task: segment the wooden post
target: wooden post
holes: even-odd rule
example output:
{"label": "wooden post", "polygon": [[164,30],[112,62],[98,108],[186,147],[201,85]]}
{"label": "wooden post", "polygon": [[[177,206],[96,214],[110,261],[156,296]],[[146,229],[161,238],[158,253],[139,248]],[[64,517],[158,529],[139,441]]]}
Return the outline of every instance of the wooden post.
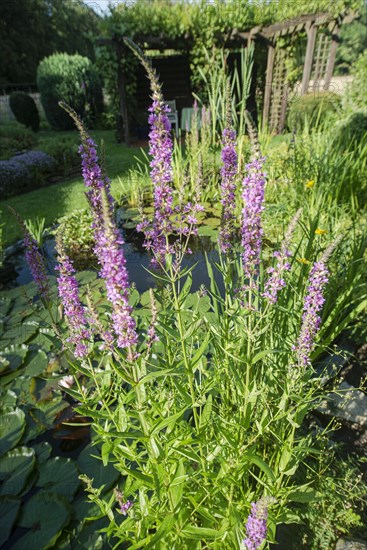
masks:
{"label": "wooden post", "polygon": [[268,43],[268,52],[266,74],[266,79],[264,96],[263,117],[262,124],[264,129],[268,123],[270,108],[272,88],[273,71],[275,54],[275,47],[273,43]]}
{"label": "wooden post", "polygon": [[337,47],[339,42],[339,30],[340,30],[338,25],[336,25],[333,31],[332,36],[332,41],[329,54],[325,77],[324,88],[326,90],[329,88],[330,82],[333,74],[336,56]]}
{"label": "wooden post", "polygon": [[302,82],[301,91],[301,95],[307,94],[308,90],[311,74],[313,62],[313,57],[314,51],[317,32],[317,28],[314,23],[310,23],[312,24],[306,28],[308,38],[307,43],[306,53],[304,65]]}
{"label": "wooden post", "polygon": [[[283,93],[282,98],[281,110],[280,115],[277,132],[282,133],[285,127],[286,115],[288,100],[288,84],[289,83],[285,82],[282,93]],[[287,74],[285,74],[285,79],[287,78]]]}
{"label": "wooden post", "polygon": [[125,83],[125,76],[121,60],[125,52],[126,48],[120,41],[115,41],[115,47],[117,59],[117,68],[118,87],[120,110],[120,114],[123,126],[123,131],[125,144],[128,146],[130,145],[130,137],[128,116],[127,101]]}

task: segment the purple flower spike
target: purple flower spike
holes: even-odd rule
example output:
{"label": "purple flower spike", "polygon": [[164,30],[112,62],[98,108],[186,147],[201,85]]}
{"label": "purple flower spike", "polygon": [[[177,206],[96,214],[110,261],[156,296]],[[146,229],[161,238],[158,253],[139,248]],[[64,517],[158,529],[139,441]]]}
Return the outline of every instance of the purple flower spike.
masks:
{"label": "purple flower spike", "polygon": [[78,290],[78,283],[74,275],[75,271],[71,261],[68,257],[63,249],[61,242],[59,240],[57,247],[59,264],[56,268],[59,272],[59,276],[57,279],[59,296],[63,305],[65,318],[68,326],[70,335],[67,341],[74,346],[74,355],[78,358],[83,358],[88,355],[88,348],[87,341],[91,339],[91,332],[88,327],[84,308],[80,302]]}
{"label": "purple flower spike", "polygon": [[100,165],[95,142],[88,136],[85,136],[79,148],[82,160],[82,174],[85,185],[88,189],[86,193],[89,202],[93,212],[94,221],[93,226],[95,230],[100,229],[103,224],[102,189],[105,189],[107,194],[109,204],[112,206],[113,200],[110,191],[110,180],[103,175]]}
{"label": "purple flower spike", "polygon": [[231,128],[227,128],[223,130],[222,143],[222,148],[221,157],[223,164],[221,171],[221,202],[223,207],[222,220],[222,226],[219,235],[219,245],[220,249],[224,254],[229,252],[233,244],[235,212],[235,200],[236,184],[237,164],[236,141],[236,132]]}
{"label": "purple flower spike", "polygon": [[243,191],[242,196],[244,204],[242,211],[242,226],[241,231],[242,235],[241,242],[243,249],[242,257],[245,276],[248,277],[255,275],[260,261],[263,231],[261,223],[261,215],[264,209],[264,200],[265,174],[262,170],[265,158],[259,158],[254,160],[246,166],[248,174],[243,181]]}
{"label": "purple flower spike", "polygon": [[129,500],[121,504],[120,510],[122,515],[127,515],[128,510],[133,506],[133,502]]}
{"label": "purple flower spike", "polygon": [[46,275],[46,271],[44,261],[37,244],[35,240],[31,235],[25,224],[18,214],[12,209],[11,209],[23,232],[24,237],[25,257],[31,273],[36,285],[40,296],[49,301],[49,283]]}
{"label": "purple flower spike", "polygon": [[251,511],[246,524],[246,532],[247,536],[242,542],[246,550],[257,550],[266,539],[267,533],[268,506],[277,501],[274,497],[269,496],[261,498],[257,503],[251,503]]}
{"label": "purple flower spike", "polygon": [[304,300],[301,330],[297,343],[294,349],[295,350],[299,366],[306,366],[310,364],[310,355],[314,347],[314,341],[320,327],[321,322],[321,318],[318,314],[321,310],[325,300],[323,296],[323,290],[328,281],[328,268],[323,257],[321,261],[314,263],[309,276],[309,282]]}
{"label": "purple flower spike", "polygon": [[135,320],[132,316],[132,307],[128,304],[129,294],[129,285],[125,259],[122,247],[124,243],[123,239],[119,231],[113,222],[109,218],[106,209],[103,214],[104,218],[104,227],[99,233],[98,237],[99,239],[97,249],[99,253],[99,262],[102,268],[99,275],[105,280],[108,298],[113,308],[112,317],[114,331],[118,338],[117,345],[122,348],[128,348],[137,343],[138,338],[135,330],[136,326]]}
{"label": "purple flower spike", "polygon": [[298,222],[302,213],[302,209],[299,209],[290,223],[284,238],[280,251],[275,251],[273,255],[277,260],[275,267],[270,267],[267,271],[270,276],[265,285],[265,290],[263,295],[271,304],[275,304],[278,299],[278,292],[287,285],[283,277],[284,273],[290,270],[291,266],[288,260],[292,255],[289,249],[292,237]]}
{"label": "purple flower spike", "polygon": [[154,216],[152,229],[146,233],[148,244],[147,249],[152,248],[156,262],[162,263],[166,253],[170,252],[167,242],[166,237],[172,229],[172,225],[169,219],[173,212],[173,193],[170,184],[173,178],[172,161],[172,150],[173,146],[170,134],[171,129],[171,125],[167,116],[169,109],[163,102],[160,90],[154,92],[155,89],[152,84],[153,92],[153,103],[149,110],[150,114],[148,119],[151,129],[149,136],[150,140],[149,154],[153,157],[150,163],[151,171],[151,177],[154,189],[153,193],[154,197]]}

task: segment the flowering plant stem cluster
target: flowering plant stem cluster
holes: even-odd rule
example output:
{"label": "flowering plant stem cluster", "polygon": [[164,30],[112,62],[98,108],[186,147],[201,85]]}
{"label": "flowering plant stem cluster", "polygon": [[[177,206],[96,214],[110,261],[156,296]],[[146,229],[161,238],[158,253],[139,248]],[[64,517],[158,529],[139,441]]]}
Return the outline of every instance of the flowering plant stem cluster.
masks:
{"label": "flowering plant stem cluster", "polygon": [[[143,222],[147,246],[154,258],[156,283],[147,300],[133,289],[127,275],[123,236],[114,221],[109,183],[99,164],[96,147],[76,115],[66,106],[81,131],[83,174],[93,217],[95,245],[103,286],[99,286],[97,297],[89,291],[84,305],[73,269],[59,242],[59,294],[69,335],[65,344],[79,390],[70,390],[83,414],[91,419],[94,443],[99,446],[103,464],[112,463],[121,475],[112,495],[103,499],[95,481],[83,477],[89,497],[109,519],[108,533],[115,548],[210,549],[260,549],[276,541],[277,524],[300,520],[294,502],[312,503],[312,479],[304,479],[302,467],[308,456],[317,452],[318,438],[302,427],[305,418],[324,394],[321,379],[312,367],[313,354],[320,349],[319,334],[328,287],[337,277],[328,266],[332,249],[318,248],[302,234],[299,222],[303,212],[298,212],[288,228],[281,246],[266,261],[263,256],[263,222],[265,182],[264,158],[256,152],[242,175],[237,173],[236,137],[229,121],[223,133],[221,192],[223,209],[219,261],[214,265],[207,259],[210,287],[191,292],[194,268],[183,268],[182,259],[196,225],[194,213],[200,208],[194,203],[179,205],[170,185],[172,144],[166,110],[155,73],[138,51],[152,81],[153,103],[149,118],[151,127],[150,144],[154,210],[153,220]],[[34,243],[25,238],[30,261],[41,296],[47,288]],[[332,331],[346,306],[342,300],[335,311],[328,308],[323,338],[330,344],[338,333]],[[295,250],[310,257],[311,266],[294,261]],[[242,204],[235,206],[235,198],[242,194]],[[242,191],[236,192],[237,180],[242,181]],[[242,211],[241,218],[236,220],[235,211]],[[77,375],[83,375],[83,387]]]}

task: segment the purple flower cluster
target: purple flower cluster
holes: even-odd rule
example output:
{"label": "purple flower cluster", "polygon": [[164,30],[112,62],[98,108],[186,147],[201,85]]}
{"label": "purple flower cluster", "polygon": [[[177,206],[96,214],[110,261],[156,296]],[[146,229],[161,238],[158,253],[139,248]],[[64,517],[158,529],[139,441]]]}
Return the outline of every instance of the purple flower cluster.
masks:
{"label": "purple flower cluster", "polygon": [[71,261],[66,254],[60,242],[57,245],[59,265],[55,268],[59,271],[59,276],[57,279],[59,296],[63,305],[65,318],[68,326],[70,335],[67,341],[74,346],[74,355],[80,359],[88,355],[88,347],[87,342],[91,337],[91,333],[88,327],[84,308],[80,302],[78,290],[78,283],[74,275],[75,271]]}
{"label": "purple flower cluster", "polygon": [[241,243],[243,248],[242,256],[243,260],[244,272],[247,277],[251,277],[255,274],[260,261],[263,231],[261,223],[261,215],[264,208],[264,202],[265,174],[262,170],[265,159],[261,157],[254,160],[246,166],[248,174],[243,181],[243,189],[242,196],[244,203],[242,211]]}
{"label": "purple flower cluster", "polygon": [[136,324],[132,314],[132,307],[128,304],[129,294],[129,285],[125,259],[122,246],[124,242],[118,230],[112,221],[108,217],[107,212],[104,212],[104,223],[103,230],[98,232],[98,236],[99,240],[97,248],[99,262],[102,268],[100,274],[105,281],[107,292],[107,296],[113,307],[112,316],[114,332],[117,336],[117,345],[122,348],[128,348],[137,343],[137,335],[135,330]]}
{"label": "purple flower cluster", "polygon": [[129,500],[127,500],[127,501],[121,504],[120,509],[121,514],[126,516],[129,509],[133,506],[133,502]]}
{"label": "purple flower cluster", "polygon": [[328,281],[328,269],[324,257],[320,262],[315,262],[311,270],[309,278],[309,282],[304,300],[301,330],[297,343],[294,349],[297,356],[299,366],[306,366],[310,364],[310,354],[314,346],[314,341],[321,324],[321,319],[318,314],[321,310],[325,300],[323,296],[323,290]]}
{"label": "purple flower cluster", "polygon": [[40,171],[45,171],[46,172],[50,170],[54,167],[56,163],[55,159],[43,151],[35,150],[16,155],[10,160],[24,164],[30,168],[34,168]]}
{"label": "purple flower cluster", "polygon": [[106,190],[109,202],[112,206],[112,198],[110,194],[110,180],[103,175],[100,165],[95,142],[88,136],[84,138],[79,148],[82,160],[82,174],[85,185],[88,189],[86,193],[89,202],[93,212],[95,231],[101,228],[103,224],[102,191],[102,188]]}
{"label": "purple flower cluster", "polygon": [[283,277],[283,273],[289,271],[292,265],[286,260],[291,256],[291,252],[287,248],[282,246],[281,250],[274,252],[273,256],[278,260],[275,267],[268,268],[267,272],[270,276],[265,285],[265,290],[263,296],[268,299],[271,304],[275,304],[277,301],[279,291],[287,285]]}
{"label": "purple flower cluster", "polygon": [[267,522],[268,512],[266,503],[261,500],[257,503],[251,503],[251,511],[246,524],[246,537],[242,542],[247,550],[257,550],[266,539],[267,533]]}
{"label": "purple flower cluster", "polygon": [[47,300],[49,299],[49,283],[46,275],[46,271],[44,261],[37,244],[33,237],[32,237],[25,224],[18,214],[12,209],[13,214],[20,226],[24,235],[25,257],[27,263],[38,290],[41,297]]}
{"label": "purple flower cluster", "polygon": [[[152,157],[150,164],[151,170],[151,177],[154,189],[153,193],[154,199],[154,216],[152,228],[145,228],[146,242],[145,247],[152,250],[155,256],[153,263],[162,263],[166,253],[171,252],[167,242],[167,235],[172,229],[172,225],[169,219],[173,212],[173,196],[172,189],[170,185],[173,177],[172,162],[172,150],[173,146],[170,134],[171,129],[171,125],[167,115],[170,109],[164,104],[160,89],[152,85],[153,89],[153,103],[149,110],[150,114],[148,119],[151,129],[149,135],[150,142],[149,153]],[[143,227],[139,227],[140,231]]]}
{"label": "purple flower cluster", "polygon": [[15,194],[21,190],[26,188],[31,181],[31,174],[27,166],[13,159],[6,161],[0,161],[0,199],[3,199]]}
{"label": "purple flower cluster", "polygon": [[236,178],[237,170],[236,134],[232,128],[227,128],[223,129],[221,158],[223,163],[221,171],[221,202],[223,207],[222,220],[222,226],[219,233],[219,244],[220,250],[224,253],[228,253],[232,246],[234,233],[235,207]]}

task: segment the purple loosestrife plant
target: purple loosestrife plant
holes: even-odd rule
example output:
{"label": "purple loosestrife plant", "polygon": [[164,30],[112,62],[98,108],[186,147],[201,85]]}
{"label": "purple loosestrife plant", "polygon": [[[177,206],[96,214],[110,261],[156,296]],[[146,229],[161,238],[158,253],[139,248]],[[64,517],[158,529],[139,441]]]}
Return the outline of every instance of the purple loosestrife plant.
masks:
{"label": "purple loosestrife plant", "polygon": [[291,240],[293,234],[302,212],[302,209],[299,209],[290,224],[285,235],[280,251],[275,251],[273,255],[277,260],[275,267],[270,267],[267,271],[270,276],[265,284],[265,290],[263,295],[271,304],[275,304],[278,299],[278,294],[286,285],[284,278],[284,273],[290,270],[291,266],[290,262],[288,260],[292,255],[289,249]]}
{"label": "purple loosestrife plant", "polygon": [[251,511],[248,517],[246,525],[246,537],[243,541],[244,548],[247,550],[257,550],[267,538],[267,528],[268,508],[272,503],[276,502],[276,499],[272,497],[264,497],[257,502],[251,504]]}
{"label": "purple loosestrife plant", "polygon": [[323,258],[312,266],[309,278],[309,282],[304,300],[301,330],[295,349],[298,365],[304,367],[310,364],[310,355],[314,347],[315,339],[321,324],[321,317],[317,314],[320,312],[325,301],[323,294],[324,288],[328,281],[328,269],[325,261]]}
{"label": "purple loosestrife plant", "polygon": [[126,267],[126,261],[122,248],[124,241],[119,231],[110,216],[108,203],[108,199],[105,192],[102,193],[103,213],[103,229],[98,232],[98,238],[97,249],[99,254],[98,258],[101,266],[100,276],[104,279],[106,286],[108,299],[112,305],[113,310],[111,316],[113,323],[113,328],[117,338],[117,344],[119,348],[130,348],[130,356],[132,358],[131,347],[137,343],[138,338],[135,330],[136,326],[135,320],[132,316],[132,307],[128,304],[129,296],[129,286],[128,275]]}
{"label": "purple loosestrife plant", "polygon": [[172,224],[170,217],[173,213],[173,192],[171,184],[173,177],[172,158],[173,144],[171,136],[171,125],[167,115],[170,111],[169,107],[164,103],[160,82],[154,69],[136,44],[125,38],[126,43],[137,56],[146,70],[150,83],[153,101],[149,109],[149,116],[148,121],[150,126],[149,141],[149,153],[152,158],[150,164],[151,170],[150,174],[153,185],[154,211],[153,224],[149,228],[147,222],[140,223],[136,229],[144,232],[146,237],[145,247],[153,252],[154,256],[152,263],[156,265],[164,262],[165,254],[173,252],[168,243],[168,236],[172,229]]}
{"label": "purple loosestrife plant", "polygon": [[57,241],[57,249],[59,265],[55,268],[59,271],[59,277],[57,278],[58,292],[60,298],[63,306],[65,319],[68,326],[70,335],[66,341],[74,347],[74,355],[78,358],[83,358],[87,356],[89,351],[88,346],[88,342],[91,338],[91,332],[88,327],[85,310],[80,301],[79,294],[78,283],[74,275],[75,271],[71,261],[66,254],[60,237]]}
{"label": "purple loosestrife plant", "polygon": [[236,133],[231,126],[230,102],[227,98],[227,127],[223,130],[221,158],[223,165],[221,171],[221,201],[223,209],[222,212],[222,226],[219,233],[219,246],[222,253],[227,254],[231,249],[233,245],[234,233],[235,228],[234,226],[236,199],[235,195],[236,191],[237,160],[236,143]]}
{"label": "purple loosestrife plant", "polygon": [[35,240],[30,233],[20,216],[12,209],[11,210],[23,232],[24,238],[25,254],[25,258],[38,290],[40,297],[48,301],[50,289],[48,280],[46,275],[46,271],[44,261],[37,244]]}
{"label": "purple loosestrife plant", "polygon": [[263,231],[261,220],[262,213],[264,209],[264,193],[266,176],[263,170],[263,166],[265,158],[259,156],[253,159],[250,163],[246,165],[247,175],[243,181],[243,189],[242,196],[244,203],[242,211],[241,234],[241,242],[243,250],[242,255],[244,272],[246,277],[251,277],[255,275],[259,266],[262,243]]}

